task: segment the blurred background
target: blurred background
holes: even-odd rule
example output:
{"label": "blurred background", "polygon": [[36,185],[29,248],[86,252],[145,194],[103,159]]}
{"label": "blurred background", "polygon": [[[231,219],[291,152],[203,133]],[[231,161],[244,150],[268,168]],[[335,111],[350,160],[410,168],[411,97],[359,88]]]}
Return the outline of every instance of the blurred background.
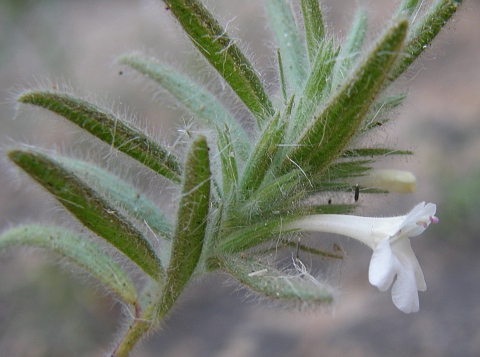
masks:
{"label": "blurred background", "polygon": [[[336,236],[333,240],[346,251],[346,258],[340,263],[307,260],[317,274],[328,274],[342,293],[333,311],[303,312],[291,311],[254,300],[243,301],[244,294],[219,274],[198,281],[189,287],[163,330],[138,348],[134,355],[138,357],[157,356],[417,356],[480,356],[480,350],[480,205],[480,0],[467,0],[454,19],[410,71],[402,77],[396,89],[409,91],[410,95],[394,120],[365,142],[380,142],[415,151],[416,155],[407,159],[382,161],[379,166],[404,168],[416,173],[419,189],[413,194],[371,198],[361,194],[361,215],[403,214],[420,201],[436,202],[440,224],[430,227],[421,237],[413,240],[413,246],[425,274],[428,290],[420,295],[420,312],[410,315],[401,314],[392,303],[390,293],[381,293],[369,284],[367,274],[371,251],[357,243]],[[76,129],[45,111],[17,107],[13,98],[23,89],[33,86],[66,86],[105,105],[136,115],[136,121],[169,143],[173,143],[179,129],[191,120],[163,93],[154,91],[152,85],[115,64],[115,58],[122,53],[140,50],[164,60],[205,83],[231,102],[233,97],[214,74],[206,68],[164,9],[160,1],[146,0],[61,1],[57,0],[0,0],[0,138],[2,157],[0,168],[0,230],[24,222],[43,222],[60,224],[69,219],[51,198],[5,160],[5,150],[19,142],[92,156],[91,141]],[[19,249],[0,254],[0,355],[12,357],[69,356],[101,356],[108,352],[120,322],[121,305],[100,290],[85,284],[85,277],[58,263],[44,252]],[[235,38],[239,38],[266,82],[273,82],[274,48],[261,5],[254,1],[214,1],[208,3]],[[376,35],[397,4],[383,1],[323,0],[328,30],[343,38],[357,6],[366,6],[371,21],[370,36]],[[119,159],[120,170],[159,203],[162,197],[162,184],[136,175],[136,168]],[[331,249],[331,239],[323,247]],[[96,143],[93,150],[103,150]]]}

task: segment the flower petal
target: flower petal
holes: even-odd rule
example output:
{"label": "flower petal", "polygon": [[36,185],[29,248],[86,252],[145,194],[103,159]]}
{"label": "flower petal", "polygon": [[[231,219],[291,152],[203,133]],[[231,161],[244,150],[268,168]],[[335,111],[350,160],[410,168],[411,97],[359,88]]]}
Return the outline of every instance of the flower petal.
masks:
{"label": "flower petal", "polygon": [[396,307],[400,310],[405,313],[410,313],[419,311],[419,301],[418,292],[416,287],[415,274],[413,270],[407,268],[405,269],[401,269],[398,271],[396,280],[392,288],[392,300]]}
{"label": "flower petal", "polygon": [[411,246],[411,243],[409,239],[399,239],[391,244],[391,248],[393,252],[405,269],[411,270],[414,273],[416,289],[419,291],[426,291],[426,285],[423,273],[419,263]]}
{"label": "flower petal", "polygon": [[405,217],[404,221],[400,226],[397,235],[402,236],[410,237],[414,237],[419,235],[424,232],[429,225],[432,221],[432,217],[434,217],[436,210],[436,205],[432,203],[425,204],[425,202],[422,202],[414,207]]}
{"label": "flower petal", "polygon": [[370,262],[369,271],[369,280],[371,284],[377,287],[382,291],[386,291],[392,283],[395,276],[402,268],[401,264],[395,255],[394,255],[390,246],[390,241],[388,236],[378,244],[374,251]]}

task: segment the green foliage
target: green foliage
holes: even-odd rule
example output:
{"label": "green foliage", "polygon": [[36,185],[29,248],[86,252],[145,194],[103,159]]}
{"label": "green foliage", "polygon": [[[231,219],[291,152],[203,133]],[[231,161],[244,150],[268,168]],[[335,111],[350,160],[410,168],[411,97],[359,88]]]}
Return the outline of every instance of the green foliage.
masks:
{"label": "green foliage", "polygon": [[240,125],[229,112],[222,103],[217,100],[213,94],[208,91],[202,86],[168,66],[159,62],[153,58],[146,57],[136,54],[122,55],[118,61],[121,64],[125,64],[147,76],[166,89],[174,98],[194,115],[196,119],[202,121],[205,125],[211,129],[228,127],[231,134],[235,139],[232,143],[235,152],[235,156],[239,156],[243,160],[247,159],[250,149],[249,140],[246,133]]}
{"label": "green foliage", "polygon": [[225,255],[219,264],[230,274],[234,276],[238,281],[249,289],[259,294],[272,301],[280,301],[292,304],[298,308],[306,308],[310,305],[328,304],[334,300],[333,289],[327,284],[320,282],[312,277],[307,272],[297,265],[290,271],[281,270],[271,266],[271,264],[260,262],[256,259],[247,258],[243,258],[233,255]]}
{"label": "green foliage", "polygon": [[[390,75],[390,80],[394,80],[406,70],[423,52],[431,43],[434,39],[455,13],[463,0],[436,0],[427,10],[425,14],[415,23],[409,32],[404,51],[397,64]],[[414,1],[410,1],[409,12],[411,15],[414,11],[416,5]],[[409,1],[404,1],[404,3],[409,3]]]}
{"label": "green foliage", "polygon": [[[374,145],[366,146],[360,143],[361,135],[370,132],[374,138],[375,129],[387,122],[393,109],[401,104],[407,95],[392,93],[390,86],[425,49],[455,12],[460,1],[438,0],[411,24],[413,15],[419,10],[419,1],[404,0],[381,34],[372,44],[365,44],[367,11],[358,10],[348,35],[343,43],[326,31],[321,7],[316,0],[300,0],[297,15],[295,6],[283,0],[263,0],[277,48],[279,90],[283,99],[278,105],[269,97],[270,83],[262,83],[257,70],[213,14],[199,0],[164,0],[166,10],[174,16],[192,43],[245,106],[256,125],[248,132],[219,99],[202,85],[154,59],[137,54],[122,55],[118,62],[148,77],[168,92],[203,125],[200,133],[189,129],[190,140],[187,152],[172,152],[121,117],[88,101],[59,91],[29,89],[17,98],[19,102],[44,108],[67,119],[113,148],[124,153],[173,183],[177,193],[175,222],[170,222],[164,212],[130,185],[104,169],[83,161],[26,148],[9,150],[8,157],[50,193],[87,228],[121,252],[147,275],[135,287],[122,268],[85,235],[54,227],[32,225],[13,228],[0,235],[0,248],[15,245],[38,246],[51,251],[81,267],[133,307],[132,316],[111,356],[127,356],[138,341],[159,325],[193,277],[221,269],[258,295],[302,307],[329,306],[335,299],[334,291],[327,281],[320,281],[311,275],[301,261],[293,260],[292,267],[286,268],[263,258],[272,246],[294,249],[284,226],[293,219],[310,214],[348,213],[355,209],[352,181],[367,174],[377,158],[392,155],[412,155],[410,151]],[[299,245],[299,251],[329,259],[341,259],[343,255]],[[362,194],[386,192],[382,187],[369,186],[361,189]],[[159,243],[155,248],[144,232],[154,233]]]}
{"label": "green foliage", "polygon": [[325,31],[322,14],[321,7],[317,0],[301,0],[301,7],[302,11],[305,30],[306,45],[309,57],[310,63],[313,62],[314,59],[318,50],[318,46],[322,41],[325,35]]}
{"label": "green foliage", "polygon": [[24,225],[9,230],[0,235],[0,252],[16,246],[26,246],[42,248],[56,254],[60,257],[68,260],[83,269],[93,277],[102,283],[102,285],[134,307],[137,303],[137,293],[132,282],[120,267],[109,255],[102,252],[100,247],[95,243],[85,239],[79,234],[58,227],[34,225]]}
{"label": "green foliage", "polygon": [[163,275],[161,265],[150,243],[131,222],[113,207],[109,203],[102,194],[91,187],[73,172],[69,171],[58,162],[46,155],[32,150],[13,150],[8,153],[9,158],[52,194],[63,206],[83,224],[118,249],[151,276],[158,279]]}
{"label": "green foliage", "polygon": [[163,291],[163,295],[159,312],[161,316],[167,312],[173,304],[193,273],[201,256],[210,203],[210,167],[207,143],[205,136],[200,136],[194,139],[187,155],[181,192],[175,230],[172,243],[170,264],[167,270],[166,281]]}
{"label": "green foliage", "polygon": [[376,94],[383,83],[394,61],[400,52],[409,25],[406,19],[393,24],[359,65],[351,78],[347,79],[338,92],[332,95],[329,101],[318,113],[295,141],[296,146],[285,155],[288,159],[283,159],[281,171],[285,172],[293,168],[295,164],[301,166],[304,171],[321,172],[337,157],[341,154],[345,147],[356,133]]}
{"label": "green foliage", "polygon": [[181,173],[181,169],[176,158],[168,150],[163,148],[154,140],[146,136],[143,132],[121,118],[116,116],[107,109],[98,107],[94,104],[65,93],[53,91],[32,90],[25,92],[16,99],[21,103],[26,103],[42,107],[60,115],[114,148],[119,150],[160,174],[177,183]]}
{"label": "green foliage", "polygon": [[290,4],[282,0],[265,0],[264,2],[267,14],[269,18],[274,37],[279,48],[282,58],[286,81],[293,94],[301,88],[306,75],[305,69],[307,61],[306,50],[300,38],[300,34],[298,33],[294,17],[291,11]]}
{"label": "green foliage", "polygon": [[255,117],[259,125],[265,121],[274,111],[273,106],[265,90],[252,65],[233,39],[229,37],[227,30],[222,27],[217,20],[199,0],[164,0],[166,7],[175,17],[191,40],[193,44],[230,86]]}

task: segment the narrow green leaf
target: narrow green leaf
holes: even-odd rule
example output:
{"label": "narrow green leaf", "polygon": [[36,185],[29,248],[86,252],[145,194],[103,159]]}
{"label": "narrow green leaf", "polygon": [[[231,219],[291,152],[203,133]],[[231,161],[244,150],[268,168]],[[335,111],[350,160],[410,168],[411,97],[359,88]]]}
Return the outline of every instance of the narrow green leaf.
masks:
{"label": "narrow green leaf", "polygon": [[357,173],[372,169],[364,165],[373,164],[374,160],[353,160],[349,161],[338,162],[329,166],[327,170],[325,170],[325,175],[334,178],[348,177]]}
{"label": "narrow green leaf", "polygon": [[23,225],[3,232],[0,236],[0,251],[17,246],[28,246],[42,248],[55,253],[62,259],[66,259],[78,266],[103,284],[102,285],[119,296],[125,301],[133,306],[137,306],[137,293],[133,284],[126,274],[110,256],[102,252],[100,247],[96,244],[81,236],[73,232],[59,227],[35,225]]}
{"label": "narrow green leaf", "polygon": [[407,98],[407,93],[398,93],[398,94],[390,96],[378,98],[371,106],[362,124],[361,132],[366,132],[376,128],[378,128],[387,123],[390,119],[387,115],[391,114],[392,110],[402,104],[405,98]]}
{"label": "narrow green leaf", "polygon": [[242,174],[239,187],[241,196],[247,198],[259,187],[272,163],[273,154],[277,151],[279,142],[283,139],[282,135],[285,129],[285,124],[280,121],[280,113],[277,113],[266,125],[248,161]]}
{"label": "narrow green leaf", "polygon": [[89,186],[94,188],[109,200],[113,205],[121,207],[124,210],[131,216],[140,221],[145,223],[150,229],[168,239],[172,239],[173,227],[165,215],[154,203],[149,200],[137,190],[113,174],[91,163],[66,157],[56,156],[49,158],[62,164],[68,170],[72,170],[86,182]]}
{"label": "narrow green leaf", "polygon": [[[339,259],[343,259],[343,255],[336,254],[311,247],[305,246],[303,243],[298,246],[299,251],[304,252],[324,258]],[[279,241],[279,245],[271,248],[267,249],[261,253],[263,255],[274,252],[278,252],[278,251],[283,245],[287,247],[296,249],[297,245],[297,242],[289,240],[282,240],[284,241]]]}
{"label": "narrow green leaf", "polygon": [[279,69],[279,73],[280,83],[282,94],[284,102],[285,104],[287,101],[287,88],[283,63],[281,55],[280,49],[277,49],[277,61]]}
{"label": "narrow green leaf", "polygon": [[375,161],[371,160],[353,160],[351,161],[341,162],[330,165],[326,171],[324,176],[328,176],[329,180],[334,180],[344,178],[359,176],[363,175],[366,171],[371,170],[371,167],[365,165],[371,164]]}
{"label": "narrow green leaf", "polygon": [[289,3],[284,0],[264,0],[266,10],[273,33],[281,53],[283,62],[286,80],[292,91],[294,93],[303,86],[303,82],[306,76],[307,60],[306,51],[297,29],[294,17],[291,10]]}
{"label": "narrow green leaf", "polygon": [[178,208],[176,225],[172,244],[169,267],[167,271],[166,282],[158,315],[163,315],[174,303],[195,270],[201,254],[207,225],[207,219],[210,201],[210,184],[211,176],[209,160],[209,151],[205,136],[198,136],[192,143],[188,152],[185,165],[181,196]]}
{"label": "narrow green leaf", "polygon": [[329,163],[337,157],[355,134],[374,98],[383,83],[390,68],[402,47],[408,25],[406,20],[396,22],[390,27],[346,83],[317,116],[297,142],[297,146],[293,147],[290,154],[284,159],[282,173],[298,165],[306,171],[315,172],[322,172]]}
{"label": "narrow green leaf", "polygon": [[229,235],[221,239],[218,243],[216,248],[218,252],[235,253],[257,246],[266,242],[277,236],[289,232],[282,229],[282,225],[287,223],[297,216],[291,215],[292,216],[276,217],[254,224],[250,224],[247,226],[241,226],[235,227],[235,230]]}
{"label": "narrow green leaf", "polygon": [[303,93],[302,98],[305,98],[315,106],[321,101],[321,94],[323,91],[330,76],[332,69],[335,64],[335,59],[338,52],[334,47],[333,39],[329,41],[325,41],[318,44],[319,49],[312,65],[311,71],[303,89]]}
{"label": "narrow green leaf", "polygon": [[312,181],[314,185],[314,191],[315,193],[326,192],[345,192],[349,191],[353,187],[351,183],[335,181],[327,181],[322,179],[322,178],[327,175],[322,175],[318,180],[314,181]]}
{"label": "narrow green leaf", "polygon": [[331,87],[334,89],[342,84],[345,78],[347,78],[353,64],[355,64],[360,54],[361,47],[363,46],[367,29],[367,13],[364,9],[360,8],[356,14],[351,27],[344,44],[342,46],[337,58],[338,58],[333,70]]}
{"label": "narrow green leaf", "polygon": [[353,212],[357,207],[357,205],[351,204],[337,204],[331,203],[333,204],[311,206],[311,209],[310,213],[313,214],[344,214]]}
{"label": "narrow green leaf", "polygon": [[254,148],[252,153],[247,162],[240,181],[240,192],[243,198],[248,198],[252,193],[256,191],[264,179],[270,167],[282,141],[285,137],[285,130],[290,117],[294,101],[293,95],[283,112],[283,114],[277,113],[266,125]]}
{"label": "narrow green leaf", "polygon": [[225,126],[224,131],[217,127],[217,144],[219,152],[220,158],[223,182],[222,188],[223,196],[226,201],[235,194],[237,190],[238,184],[238,169],[235,154],[234,154],[232,141],[230,135],[229,128]]}
{"label": "narrow green leaf", "polygon": [[404,100],[407,96],[407,93],[400,93],[394,95],[383,97],[378,98],[371,106],[362,125],[364,127],[360,130],[364,132],[383,126],[382,125],[389,121],[389,119],[386,115],[391,114],[392,110],[402,104]]}
{"label": "narrow green leaf", "polygon": [[122,55],[117,61],[121,64],[125,64],[145,75],[156,82],[163,87],[171,94],[187,109],[198,119],[211,129],[218,127],[228,126],[232,136],[236,140],[232,141],[236,151],[242,160],[246,160],[250,151],[250,144],[247,135],[241,126],[230,113],[215,97],[212,93],[202,86],[168,66],[159,62],[155,59],[150,57],[146,57],[139,54]]}
{"label": "narrow green leaf", "polygon": [[245,201],[237,214],[238,222],[245,219],[244,217],[248,217],[249,222],[253,222],[255,217],[262,219],[271,215],[284,213],[285,209],[291,208],[291,204],[294,199],[293,195],[296,190],[299,194],[302,191],[297,188],[302,185],[302,177],[299,170],[294,170],[277,178],[270,178],[268,182],[264,182],[253,194],[249,199]]}
{"label": "narrow green leaf", "polygon": [[410,17],[417,8],[419,1],[420,0],[403,0],[399,7],[398,8],[396,13],[396,17],[400,18],[403,17]]}
{"label": "narrow green leaf", "polygon": [[301,3],[302,12],[305,29],[306,42],[310,63],[313,63],[318,51],[319,45],[323,40],[325,35],[325,31],[323,18],[321,8],[318,0],[302,0]]}
{"label": "narrow green leaf", "polygon": [[160,263],[152,247],[146,238],[122,215],[99,193],[85,182],[73,172],[49,157],[41,153],[26,149],[9,151],[8,155],[10,159],[53,195],[56,199],[86,227],[106,240],[133,261],[149,275],[156,279],[163,275]]}
{"label": "narrow green leaf", "polygon": [[401,150],[390,148],[354,148],[356,149],[346,150],[342,155],[342,157],[353,157],[380,156],[401,155],[413,155],[413,152],[409,150]]}
{"label": "narrow green leaf", "polygon": [[143,164],[163,176],[175,182],[180,182],[181,168],[176,159],[169,150],[162,147],[131,124],[116,116],[108,110],[97,106],[89,102],[61,92],[42,90],[31,90],[23,93],[17,98],[18,102],[31,104],[45,108],[64,117],[101,140]]}
{"label": "narrow green leaf", "polygon": [[274,114],[273,106],[254,68],[237,45],[234,40],[230,38],[227,32],[199,0],[164,0],[168,10],[174,15],[192,42],[203,55],[226,81],[255,117],[259,126]]}
{"label": "narrow green leaf", "polygon": [[290,139],[289,141],[294,141],[302,133],[306,126],[312,119],[321,101],[325,99],[324,91],[331,76],[331,72],[334,66],[337,52],[334,48],[333,41],[331,40],[318,44],[318,50],[310,73],[305,83],[298,105],[295,109],[292,119],[289,124],[288,134]]}
{"label": "narrow green leaf", "polygon": [[319,281],[311,275],[301,261],[293,261],[294,268],[281,270],[268,264],[262,262],[257,259],[248,258],[244,259],[238,255],[222,255],[219,262],[224,271],[231,275],[251,290],[271,300],[282,301],[300,308],[314,307],[320,305],[331,304],[334,300],[333,289],[323,281]]}
{"label": "narrow green leaf", "polygon": [[456,12],[463,1],[461,0],[436,0],[429,8],[425,14],[418,21],[414,23],[408,35],[407,42],[402,55],[397,62],[389,75],[389,80],[393,81],[405,71],[423,52],[452,17]]}
{"label": "narrow green leaf", "polygon": [[361,194],[387,194],[391,192],[389,191],[384,189],[370,188],[362,188],[361,192],[363,193]]}

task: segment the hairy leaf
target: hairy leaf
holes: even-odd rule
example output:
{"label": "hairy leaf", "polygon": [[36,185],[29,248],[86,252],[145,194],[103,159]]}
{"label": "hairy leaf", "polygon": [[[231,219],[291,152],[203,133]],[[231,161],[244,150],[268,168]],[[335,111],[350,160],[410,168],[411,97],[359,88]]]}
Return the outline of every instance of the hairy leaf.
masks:
{"label": "hairy leaf", "polygon": [[318,280],[309,273],[301,261],[293,261],[294,268],[281,270],[268,264],[263,263],[257,259],[249,258],[243,258],[238,255],[223,255],[220,261],[220,265],[225,271],[251,290],[271,300],[277,300],[290,303],[300,308],[305,308],[322,304],[330,304],[334,301],[333,290],[327,283]]}
{"label": "hairy leaf", "polygon": [[242,160],[246,160],[250,151],[250,146],[248,137],[244,130],[225,107],[216,99],[214,95],[205,88],[172,68],[159,62],[153,58],[142,56],[138,54],[122,55],[118,60],[120,64],[125,64],[146,75],[163,87],[170,93],[199,120],[212,129],[219,127],[228,126],[233,138],[233,147]]}
{"label": "hairy leaf", "polygon": [[68,169],[73,171],[84,180],[90,186],[94,188],[109,200],[113,205],[121,207],[124,210],[131,216],[143,222],[156,233],[168,239],[172,237],[173,228],[167,217],[153,202],[148,199],[137,190],[115,175],[91,163],[75,159],[60,156],[50,157],[59,162]]}
{"label": "hairy leaf", "polygon": [[138,231],[128,219],[121,214],[98,192],[84,181],[77,175],[46,155],[32,150],[25,149],[21,150],[12,150],[8,152],[9,158],[48,191],[71,213],[83,224],[92,231],[106,240],[133,261],[149,275],[157,280],[163,273],[160,262],[148,240]]}
{"label": "hairy leaf", "polygon": [[305,171],[320,172],[341,153],[345,146],[355,134],[376,94],[384,81],[391,66],[401,50],[408,26],[406,19],[395,23],[384,34],[354,73],[351,78],[327,104],[323,110],[317,114],[314,120],[297,142],[297,146],[293,147],[288,157],[284,159],[282,173],[294,167],[294,163],[301,166]]}
{"label": "hairy leaf", "polygon": [[175,182],[180,182],[181,168],[177,160],[169,150],[162,147],[131,124],[116,116],[108,110],[97,106],[89,102],[62,92],[39,90],[31,90],[23,93],[16,99],[22,103],[27,103],[42,107],[62,116],[101,140],[143,164],[163,176]]}
{"label": "hairy leaf", "polygon": [[310,63],[314,61],[320,44],[323,40],[325,35],[325,31],[323,18],[320,4],[319,4],[318,0],[301,0],[301,6],[305,31],[306,42]]}
{"label": "hairy leaf", "polygon": [[174,15],[195,46],[219,73],[230,86],[256,118],[259,126],[274,114],[273,106],[254,68],[232,38],[230,38],[227,32],[200,1],[194,0],[164,0],[168,10]]}
{"label": "hairy leaf", "polygon": [[195,270],[201,254],[206,230],[210,199],[210,184],[211,176],[209,160],[209,150],[205,136],[198,136],[192,143],[186,158],[181,195],[177,215],[177,220],[173,238],[169,265],[166,276],[166,282],[164,287],[161,306],[159,308],[159,315],[163,315],[172,305],[175,301]]}
{"label": "hairy leaf", "polygon": [[21,246],[39,247],[55,253],[61,258],[66,259],[84,270],[96,279],[101,282],[102,286],[107,288],[116,294],[132,306],[136,306],[137,302],[137,293],[133,284],[126,274],[110,256],[102,252],[99,246],[74,232],[58,227],[45,226],[39,225],[23,225],[3,232],[0,236],[0,251],[12,247]]}
{"label": "hairy leaf", "polygon": [[436,0],[422,17],[414,23],[408,35],[407,42],[404,49],[404,53],[398,60],[389,76],[389,80],[393,81],[399,76],[418,58],[457,11],[463,0]]}
{"label": "hairy leaf", "polygon": [[294,93],[303,86],[303,82],[305,78],[306,74],[307,57],[305,48],[296,27],[295,20],[288,2],[284,0],[264,0],[266,10],[275,39],[281,54],[286,81]]}
{"label": "hairy leaf", "polygon": [[345,78],[347,78],[350,71],[360,55],[360,51],[365,39],[367,27],[367,14],[365,10],[361,8],[362,9],[357,10],[353,23],[344,43],[341,48],[336,61],[332,76],[332,81],[331,85],[333,89],[342,84]]}

